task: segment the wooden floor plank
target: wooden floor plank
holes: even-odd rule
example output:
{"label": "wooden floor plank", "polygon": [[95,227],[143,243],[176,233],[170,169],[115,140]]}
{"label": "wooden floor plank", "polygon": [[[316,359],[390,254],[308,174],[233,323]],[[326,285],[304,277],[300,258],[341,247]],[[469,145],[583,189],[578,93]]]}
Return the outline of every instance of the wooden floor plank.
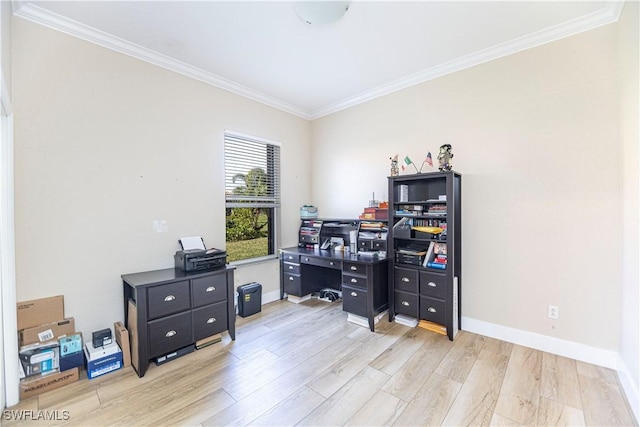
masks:
{"label": "wooden floor plank", "polygon": [[411,401],[436,368],[454,344],[445,336],[435,333],[430,333],[424,337],[424,341],[422,345],[391,378],[382,388],[386,392],[407,402]]}
{"label": "wooden floor plank", "polygon": [[443,425],[489,425],[493,414],[505,373],[508,361],[506,356],[487,351],[481,351],[454,403],[443,422]]}
{"label": "wooden floor plank", "polygon": [[474,334],[463,332],[459,333],[452,348],[439,365],[435,372],[441,375],[462,383],[466,380],[466,378],[475,362],[484,344],[484,337]]}
{"label": "wooden floor plank", "polygon": [[544,352],[542,360],[541,395],[558,403],[582,410],[582,403],[576,365],[576,361],[560,356]]}
{"label": "wooden floor plank", "polygon": [[389,376],[366,365],[356,376],[320,405],[306,417],[296,425],[309,425],[313,426],[320,425],[343,425],[353,416],[357,413],[387,380]]}
{"label": "wooden floor plank", "polygon": [[460,391],[462,384],[434,373],[428,379],[422,386],[393,425],[404,426],[424,426],[441,425]]}
{"label": "wooden floor plank", "polygon": [[544,397],[540,397],[537,420],[537,425],[542,426],[584,426],[585,423],[583,411],[575,408]]}
{"label": "wooden floor plank", "polygon": [[608,378],[590,376],[578,374],[585,421],[587,425],[626,426],[630,426],[636,424],[632,415],[629,411],[619,386],[608,381]]}
{"label": "wooden floor plank", "polygon": [[402,337],[389,347],[371,362],[370,366],[383,372],[391,376],[395,374],[414,354],[424,343],[427,338],[435,333],[421,328],[414,328],[402,336]]}
{"label": "wooden floor plank", "polygon": [[345,425],[350,426],[388,426],[393,424],[406,407],[407,403],[381,390],[379,390],[354,416],[349,419]]}
{"label": "wooden floor plank", "polygon": [[301,388],[267,412],[251,421],[249,425],[262,426],[295,425],[297,422],[305,417],[326,399],[316,392],[305,386]]}
{"label": "wooden floor plank", "polygon": [[540,382],[542,370],[542,352],[521,346],[515,345],[512,350],[503,382],[495,409],[495,413],[514,421],[521,425],[532,426],[536,425],[540,390]]}

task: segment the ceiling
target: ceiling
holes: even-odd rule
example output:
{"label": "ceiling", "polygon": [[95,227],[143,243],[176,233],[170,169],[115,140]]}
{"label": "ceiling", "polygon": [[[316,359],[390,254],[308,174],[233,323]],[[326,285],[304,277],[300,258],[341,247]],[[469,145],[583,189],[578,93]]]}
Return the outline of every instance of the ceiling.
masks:
{"label": "ceiling", "polygon": [[406,1],[352,1],[345,16],[337,23],[321,26],[308,25],[298,18],[290,1],[40,1],[31,2],[14,1],[14,13],[22,17],[175,71],[308,119],[320,117],[397,90],[525,49],[616,21],[622,8],[622,2],[586,1]]}

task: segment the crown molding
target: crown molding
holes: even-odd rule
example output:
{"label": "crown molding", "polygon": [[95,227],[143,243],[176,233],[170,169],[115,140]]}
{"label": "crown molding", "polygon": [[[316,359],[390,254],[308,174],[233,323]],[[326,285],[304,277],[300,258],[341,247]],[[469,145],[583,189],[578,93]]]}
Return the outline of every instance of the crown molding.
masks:
{"label": "crown molding", "polygon": [[311,111],[303,109],[188,64],[67,18],[27,2],[19,0],[13,0],[14,15],[90,42],[175,72],[305,119],[312,120],[334,113],[403,89],[515,53],[618,21],[625,0],[608,2],[605,7],[600,10],[571,21],[500,44],[447,62],[394,81],[327,106]]}
{"label": "crown molding", "polygon": [[22,18],[121,53],[197,80],[266,105],[308,120],[311,116],[310,112],[292,105],[270,96],[196,67],[107,33],[70,19],[30,3],[19,1],[14,1],[13,6],[15,15]]}
{"label": "crown molding", "polygon": [[312,120],[334,113],[400,90],[490,61],[586,31],[618,21],[624,2],[623,1],[608,2],[603,9],[573,20],[536,32],[527,35],[447,62],[397,80],[362,93],[334,104],[316,110],[310,115]]}

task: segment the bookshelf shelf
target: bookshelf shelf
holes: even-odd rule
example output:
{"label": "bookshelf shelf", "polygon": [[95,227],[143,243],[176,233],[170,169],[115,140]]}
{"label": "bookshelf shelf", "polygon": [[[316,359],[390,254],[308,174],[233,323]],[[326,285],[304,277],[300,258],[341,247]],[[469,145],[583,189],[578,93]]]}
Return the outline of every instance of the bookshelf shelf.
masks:
{"label": "bookshelf shelf", "polygon": [[389,177],[389,204],[390,214],[387,250],[389,262],[389,321],[399,314],[440,325],[452,341],[460,328],[461,314],[461,175],[452,171]]}

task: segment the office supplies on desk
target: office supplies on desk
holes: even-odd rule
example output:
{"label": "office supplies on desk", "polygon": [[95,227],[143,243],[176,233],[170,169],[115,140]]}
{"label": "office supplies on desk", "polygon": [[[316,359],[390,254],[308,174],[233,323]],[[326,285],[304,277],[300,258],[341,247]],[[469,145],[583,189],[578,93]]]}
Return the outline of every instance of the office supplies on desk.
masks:
{"label": "office supplies on desk", "polygon": [[223,267],[226,263],[226,251],[213,248],[207,250],[203,239],[199,236],[185,237],[179,239],[182,250],[176,251],[174,257],[175,267],[187,272],[217,268]]}
{"label": "office supplies on desk", "polygon": [[194,249],[178,251],[174,254],[175,267],[187,272],[224,267],[226,263],[226,251],[213,248],[208,250]]}

